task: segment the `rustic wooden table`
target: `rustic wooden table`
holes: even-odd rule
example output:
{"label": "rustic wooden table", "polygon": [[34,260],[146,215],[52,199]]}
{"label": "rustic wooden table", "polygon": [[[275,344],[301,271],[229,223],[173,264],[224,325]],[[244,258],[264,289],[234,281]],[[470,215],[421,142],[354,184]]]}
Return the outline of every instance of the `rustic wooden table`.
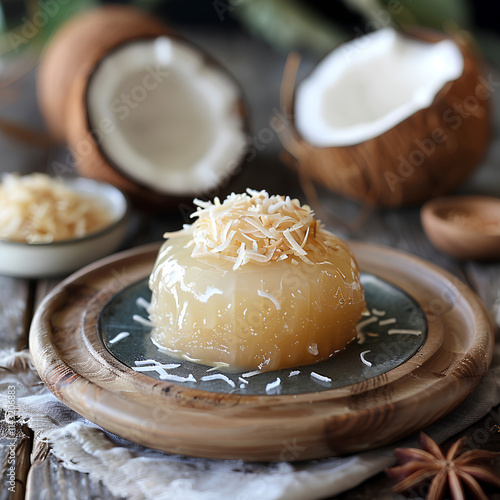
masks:
{"label": "rustic wooden table", "polygon": [[[228,43],[227,38],[213,33],[185,32],[189,36],[209,49],[225,63],[242,83],[253,113],[253,128],[256,157],[245,169],[238,181],[239,187],[265,188],[274,193],[286,193],[305,199],[294,175],[279,162],[280,145],[268,122],[279,101],[278,92],[285,56],[274,53],[260,42],[240,37]],[[454,274],[475,289],[490,311],[497,326],[500,321],[500,264],[482,264],[470,261],[458,262],[435,250],[424,235],[420,222],[419,209],[377,210],[362,214],[360,206],[341,197],[320,191],[322,206],[328,213],[341,215],[344,220],[351,221],[349,238],[374,242],[398,248],[432,261]],[[0,499],[71,499],[82,500],[115,498],[102,484],[92,484],[87,475],[64,468],[52,454],[46,444],[37,440],[26,426],[18,426],[16,445],[17,462],[16,473],[17,488],[13,495],[5,486],[6,474],[5,467],[1,469]],[[28,332],[33,313],[40,301],[56,284],[57,280],[30,281],[0,276],[0,349],[10,348],[20,350],[28,347]],[[27,143],[2,133],[0,139],[1,171],[19,171],[24,173],[35,170],[47,171],[52,174],[70,174],[73,168],[65,148],[48,146],[36,137],[26,136]],[[37,110],[35,96],[35,70],[31,70],[0,91],[2,106],[0,128],[4,129],[2,120],[12,120],[30,127],[42,129],[42,121]],[[479,170],[459,191],[466,193],[479,193],[500,196],[500,135],[497,131],[488,154]],[[163,232],[184,223],[181,215],[149,216],[136,213],[125,248],[159,240]],[[405,498],[390,492],[391,482],[381,474],[338,498],[354,500]],[[463,433],[472,436],[481,435],[481,440],[475,439],[484,449],[500,449],[500,433],[489,428],[492,422],[500,423],[500,406]],[[0,422],[0,463],[4,463],[8,452],[5,422]],[[500,116],[500,95],[494,95],[497,126]],[[311,60],[305,60],[300,72],[306,72],[311,65]],[[491,492],[489,498],[500,499],[500,494]],[[500,82],[500,75],[493,73],[492,80]]]}

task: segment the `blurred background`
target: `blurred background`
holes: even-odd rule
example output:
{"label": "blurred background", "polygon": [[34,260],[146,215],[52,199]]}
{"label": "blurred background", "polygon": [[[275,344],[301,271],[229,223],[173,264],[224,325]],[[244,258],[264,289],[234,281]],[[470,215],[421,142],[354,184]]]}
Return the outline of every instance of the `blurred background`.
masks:
{"label": "blurred background", "polygon": [[121,0],[109,1],[87,0],[3,0],[0,4],[0,25],[2,32],[2,54],[42,45],[62,23],[78,12],[103,4],[127,4],[143,9],[171,23],[176,28],[187,27],[224,32],[245,32],[264,42],[277,51],[287,51],[293,49],[302,49],[321,55],[339,43],[353,37],[391,24],[400,26],[419,25],[450,32],[465,28],[472,32],[489,60],[493,63],[500,64],[500,8],[496,2],[485,0],[336,0],[329,1],[311,0],[191,0],[187,2],[178,0]]}
{"label": "blurred background", "polygon": [[[271,118],[279,108],[279,93],[286,57],[291,50],[298,50],[302,56],[298,79],[306,75],[322,56],[340,43],[365,33],[390,25],[404,27],[418,25],[438,29],[450,34],[463,31],[483,54],[490,68],[500,68],[500,5],[486,0],[337,0],[331,1],[303,0],[140,0],[101,2],[95,0],[1,0],[0,5],[0,148],[3,171],[26,173],[34,170],[47,172],[53,175],[72,175],[75,167],[69,150],[65,145],[55,144],[48,138],[43,121],[37,107],[35,85],[36,68],[44,46],[57,29],[68,19],[78,13],[102,4],[117,3],[136,6],[167,22],[176,31],[203,47],[226,66],[242,85],[251,113],[251,138],[256,154],[238,181],[242,189],[248,186],[303,197],[295,177],[283,164],[282,147],[269,124]],[[491,169],[480,169],[475,173],[468,190],[497,195],[491,186]],[[343,200],[342,211],[347,218],[354,217],[360,210],[359,205]],[[339,196],[329,193],[328,198],[334,205]],[[174,228],[179,223],[174,217],[171,224]]]}

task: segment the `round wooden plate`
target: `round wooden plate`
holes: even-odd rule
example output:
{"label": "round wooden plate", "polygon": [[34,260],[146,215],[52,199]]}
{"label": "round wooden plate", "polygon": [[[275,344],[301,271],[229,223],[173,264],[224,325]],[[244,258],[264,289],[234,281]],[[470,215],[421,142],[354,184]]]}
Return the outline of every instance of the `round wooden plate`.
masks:
{"label": "round wooden plate", "polygon": [[155,244],[127,251],[92,264],[65,280],[42,302],[35,315],[30,334],[30,346],[35,365],[42,379],[53,393],[71,408],[109,431],[146,446],[170,452],[201,457],[259,461],[312,459],[361,451],[384,445],[427,426],[446,414],[467,397],[487,371],[492,357],[493,333],[487,312],[475,294],[459,280],[436,266],[400,251],[374,245],[352,242],[351,246],[362,269],[398,286],[416,300],[426,315],[428,328],[426,341],[420,350],[405,362],[393,369],[358,383],[327,390],[294,394],[260,395],[214,392],[156,379],[133,370],[110,354],[97,332],[98,316],[108,301],[125,288],[149,275],[159,247]]}

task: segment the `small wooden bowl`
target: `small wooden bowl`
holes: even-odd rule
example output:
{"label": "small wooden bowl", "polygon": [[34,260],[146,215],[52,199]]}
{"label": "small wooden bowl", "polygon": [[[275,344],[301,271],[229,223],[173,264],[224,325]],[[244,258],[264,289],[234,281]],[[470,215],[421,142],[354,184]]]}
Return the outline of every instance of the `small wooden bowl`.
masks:
{"label": "small wooden bowl", "polygon": [[423,206],[421,213],[421,218],[424,229],[428,237],[437,248],[458,259],[496,260],[500,260],[500,199],[486,196],[454,196],[434,199]]}

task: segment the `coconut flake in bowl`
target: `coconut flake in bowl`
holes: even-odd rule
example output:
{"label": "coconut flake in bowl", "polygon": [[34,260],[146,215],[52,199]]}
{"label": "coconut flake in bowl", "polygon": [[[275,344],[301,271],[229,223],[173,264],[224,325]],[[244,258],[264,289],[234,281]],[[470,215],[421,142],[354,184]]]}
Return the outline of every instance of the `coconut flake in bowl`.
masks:
{"label": "coconut flake in bowl", "polygon": [[0,274],[21,277],[34,278],[54,276],[66,274],[112,252],[120,246],[126,233],[128,217],[128,206],[126,198],[119,190],[108,184],[80,178],[63,180],[51,178],[47,175],[38,173],[20,177],[17,173],[5,175],[0,186]]}
{"label": "coconut flake in bowl", "polygon": [[61,179],[53,179],[45,174],[35,173],[21,177],[16,174],[6,174],[0,186],[0,238],[18,242],[35,243],[51,243],[57,241],[79,238],[95,232],[107,226],[112,221],[112,215],[105,203],[96,196],[78,192],[64,184]]}

